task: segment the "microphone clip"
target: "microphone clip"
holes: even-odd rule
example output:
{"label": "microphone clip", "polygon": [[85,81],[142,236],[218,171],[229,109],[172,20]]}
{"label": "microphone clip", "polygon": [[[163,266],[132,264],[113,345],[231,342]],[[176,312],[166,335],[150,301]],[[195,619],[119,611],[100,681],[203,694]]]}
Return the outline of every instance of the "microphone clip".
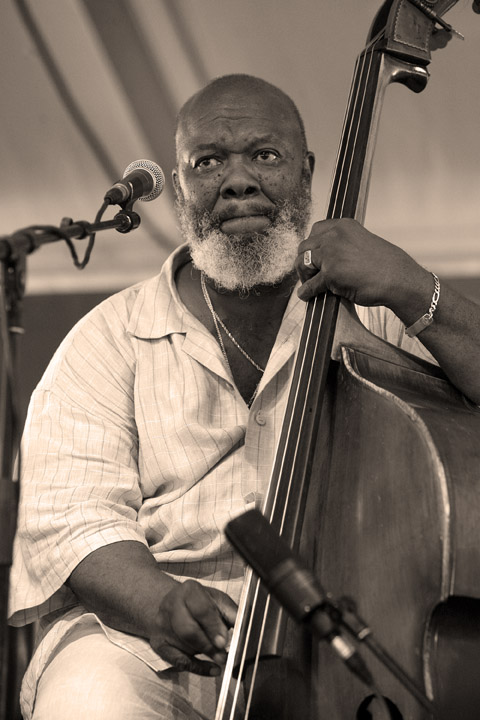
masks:
{"label": "microphone clip", "polygon": [[140,225],[141,219],[138,213],[134,212],[132,208],[135,201],[133,200],[127,202],[122,205],[122,210],[114,216],[114,220],[121,221],[121,224],[115,228],[119,233],[125,234],[135,229]]}

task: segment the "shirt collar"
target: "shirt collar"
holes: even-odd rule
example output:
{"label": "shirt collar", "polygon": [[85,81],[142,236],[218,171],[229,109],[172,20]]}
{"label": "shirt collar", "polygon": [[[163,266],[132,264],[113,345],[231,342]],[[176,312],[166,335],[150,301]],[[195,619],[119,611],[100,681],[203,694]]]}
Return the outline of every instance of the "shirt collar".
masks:
{"label": "shirt collar", "polygon": [[[173,333],[186,333],[189,327],[197,322],[185,307],[179,297],[175,281],[175,276],[179,268],[186,264],[190,259],[188,244],[181,244],[166,260],[159,274],[139,284],[139,288],[127,328],[127,332],[141,339],[159,339]],[[276,343],[277,348],[287,341],[292,343],[292,352],[297,345],[306,304],[299,299],[296,292],[300,284],[297,283],[287,306]]]}
{"label": "shirt collar", "polygon": [[175,282],[175,274],[190,258],[187,244],[183,244],[174,251],[166,260],[159,274],[141,283],[133,307],[127,328],[127,332],[141,339],[159,339],[170,334],[186,332],[187,324],[186,315],[187,311],[179,298]]}

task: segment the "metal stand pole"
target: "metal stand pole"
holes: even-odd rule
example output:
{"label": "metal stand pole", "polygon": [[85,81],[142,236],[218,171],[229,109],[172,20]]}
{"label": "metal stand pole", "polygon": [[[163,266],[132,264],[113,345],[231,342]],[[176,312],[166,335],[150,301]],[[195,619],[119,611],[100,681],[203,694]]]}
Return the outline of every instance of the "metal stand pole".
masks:
{"label": "metal stand pole", "polygon": [[20,309],[24,291],[25,256],[21,254],[15,258],[0,264],[0,335],[1,343],[0,366],[0,552],[0,709],[0,720],[11,718],[15,701],[12,696],[14,684],[11,680],[12,665],[9,649],[9,630],[7,624],[9,575],[12,558],[13,539],[16,527],[18,496],[18,483],[14,477],[14,468],[15,458],[18,448],[20,430],[16,403],[17,381],[15,371],[16,339],[23,332],[20,319]]}

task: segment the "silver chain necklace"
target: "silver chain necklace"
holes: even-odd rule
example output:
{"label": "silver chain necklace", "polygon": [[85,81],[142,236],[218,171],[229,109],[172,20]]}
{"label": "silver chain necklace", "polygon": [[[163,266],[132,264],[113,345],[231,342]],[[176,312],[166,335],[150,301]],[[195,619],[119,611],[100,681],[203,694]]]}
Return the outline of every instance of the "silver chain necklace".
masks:
{"label": "silver chain necklace", "polygon": [[[217,336],[225,362],[231,373],[233,374],[231,368],[227,355],[220,329],[220,325],[225,333],[236,347],[244,356],[257,370],[263,374],[265,369],[256,363],[238,342],[225,325],[213,307],[206,285],[205,280],[204,273],[201,271],[201,286],[204,298],[213,320]],[[250,406],[257,395],[258,385],[253,395],[247,404]]]}

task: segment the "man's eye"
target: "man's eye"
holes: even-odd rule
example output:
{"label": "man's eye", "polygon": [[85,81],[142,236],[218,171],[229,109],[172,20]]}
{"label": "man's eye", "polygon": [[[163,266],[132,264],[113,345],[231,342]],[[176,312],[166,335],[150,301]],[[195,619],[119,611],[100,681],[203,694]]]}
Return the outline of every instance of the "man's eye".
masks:
{"label": "man's eye", "polygon": [[266,164],[275,162],[279,157],[278,153],[272,150],[261,150],[255,154],[255,159],[261,162]]}
{"label": "man's eye", "polygon": [[194,167],[201,170],[208,170],[213,168],[221,164],[219,159],[213,157],[204,157],[206,158],[201,158],[195,162]]}

